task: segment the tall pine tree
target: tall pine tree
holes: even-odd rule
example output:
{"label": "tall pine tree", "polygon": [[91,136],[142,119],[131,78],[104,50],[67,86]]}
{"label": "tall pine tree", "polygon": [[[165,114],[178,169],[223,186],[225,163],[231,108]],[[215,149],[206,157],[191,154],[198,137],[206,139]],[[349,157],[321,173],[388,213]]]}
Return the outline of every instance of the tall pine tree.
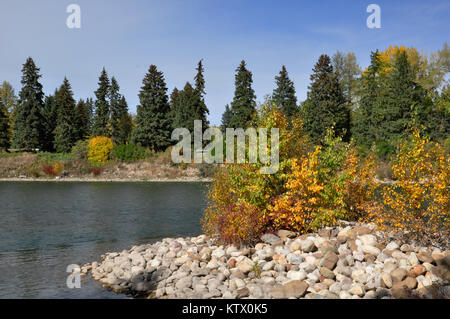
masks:
{"label": "tall pine tree", "polygon": [[336,74],[333,69],[329,55],[321,55],[313,70],[313,74],[310,76],[311,82],[307,96],[307,98],[303,104],[304,129],[314,143],[320,143],[325,136],[328,129],[334,126],[335,134],[339,136],[343,136],[344,140],[349,140],[350,132],[350,111],[346,105],[344,96]]}
{"label": "tall pine tree", "polygon": [[8,149],[10,145],[10,134],[9,119],[9,115],[7,111],[6,105],[3,102],[3,100],[0,96],[0,149]]}
{"label": "tall pine tree", "polygon": [[226,130],[226,128],[230,127],[230,123],[233,115],[231,109],[228,104],[225,106],[225,110],[223,114],[222,113],[221,124],[221,128],[224,133]]}
{"label": "tall pine tree", "polygon": [[76,107],[75,113],[76,131],[77,140],[81,140],[84,139],[89,136],[89,132],[90,112],[86,101],[82,99],[80,99],[77,104]]}
{"label": "tall pine tree", "polygon": [[379,138],[379,128],[383,119],[382,119],[380,100],[379,96],[385,91],[382,80],[380,82],[380,71],[381,63],[378,51],[371,53],[371,64],[363,74],[360,80],[360,86],[358,94],[360,99],[357,107],[354,111],[352,121],[351,131],[357,145],[367,152]]}
{"label": "tall pine tree", "polygon": [[289,119],[298,112],[297,99],[294,93],[296,93],[293,81],[290,80],[285,66],[283,65],[279,75],[275,77],[277,87],[273,90],[272,99],[284,114]]}
{"label": "tall pine tree", "polygon": [[44,122],[44,129],[43,150],[50,152],[55,152],[54,145],[54,136],[58,118],[58,106],[56,102],[56,97],[58,94],[58,90],[56,89],[53,95],[46,96],[44,106],[42,113]]}
{"label": "tall pine tree", "polygon": [[19,93],[19,101],[17,106],[16,117],[14,122],[13,145],[14,148],[20,148],[28,150],[42,149],[44,144],[43,139],[45,135],[43,123],[42,109],[44,105],[43,99],[44,95],[41,84],[39,81],[40,76],[39,70],[30,56],[22,67],[22,78],[21,80],[22,88]]}
{"label": "tall pine tree", "polygon": [[56,152],[62,152],[67,153],[71,151],[72,147],[78,139],[78,133],[76,120],[76,103],[73,97],[72,87],[66,77],[64,79],[63,83],[60,87],[55,98],[58,110],[57,121],[57,125],[55,130],[54,145]]}
{"label": "tall pine tree", "polygon": [[171,143],[171,131],[170,106],[168,100],[166,83],[162,72],[158,71],[156,65],[151,65],[148,72],[143,80],[143,84],[139,94],[140,103],[137,107],[136,125],[133,129],[132,136],[132,142],[139,145],[150,148],[155,151],[161,151],[166,149]]}
{"label": "tall pine tree", "polygon": [[200,60],[196,69],[198,74],[194,77],[195,85],[195,91],[198,96],[198,100],[195,109],[193,109],[194,115],[194,119],[202,121],[202,127],[204,131],[208,127],[207,114],[209,114],[209,110],[206,106],[204,96],[206,95],[205,88],[204,70],[202,60]]}
{"label": "tall pine tree", "polygon": [[128,141],[129,131],[129,123],[128,106],[125,99],[119,92],[120,88],[115,78],[113,76],[111,79],[110,94],[110,103],[111,117],[110,119],[111,135],[113,142],[117,144],[124,144]]}
{"label": "tall pine tree", "polygon": [[104,67],[99,78],[98,88],[95,92],[96,97],[95,106],[95,115],[93,125],[93,136],[104,136],[109,137],[110,135],[109,119],[110,115],[110,105],[109,101],[110,89],[110,84],[108,76]]}
{"label": "tall pine tree", "polygon": [[235,81],[235,89],[233,101],[231,103],[231,110],[233,115],[230,122],[230,127],[234,128],[238,128],[240,127],[245,128],[252,119],[256,111],[256,103],[255,101],[256,97],[254,91],[252,87],[252,73],[246,68],[246,64],[244,60],[242,60],[239,66],[236,70]]}

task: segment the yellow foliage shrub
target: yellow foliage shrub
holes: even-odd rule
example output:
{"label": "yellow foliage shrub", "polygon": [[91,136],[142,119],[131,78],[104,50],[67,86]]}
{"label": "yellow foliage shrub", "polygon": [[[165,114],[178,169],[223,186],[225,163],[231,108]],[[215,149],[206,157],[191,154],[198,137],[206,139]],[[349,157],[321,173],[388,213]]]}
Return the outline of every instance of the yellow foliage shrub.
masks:
{"label": "yellow foliage shrub", "polygon": [[371,210],[371,217],[382,230],[391,227],[395,229],[408,231],[413,238],[432,239],[440,232],[448,235],[450,224],[450,196],[449,192],[450,172],[450,159],[445,154],[445,150],[441,145],[431,142],[426,138],[422,137],[418,129],[414,129],[411,141],[401,143],[392,168],[394,177],[396,181],[394,185],[384,186],[381,193],[384,206],[379,205]]}
{"label": "yellow foliage shrub", "polygon": [[88,143],[88,159],[90,163],[94,166],[102,166],[106,164],[111,155],[113,148],[113,143],[111,139],[107,137],[95,137],[90,139]]}

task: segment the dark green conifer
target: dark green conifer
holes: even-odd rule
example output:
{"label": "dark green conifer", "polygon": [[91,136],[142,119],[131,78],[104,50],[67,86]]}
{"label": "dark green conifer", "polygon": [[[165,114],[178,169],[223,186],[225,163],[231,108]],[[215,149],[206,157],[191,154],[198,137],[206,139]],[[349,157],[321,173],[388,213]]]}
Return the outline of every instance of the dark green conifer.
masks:
{"label": "dark green conifer", "polygon": [[98,88],[95,92],[96,97],[95,106],[95,114],[93,126],[93,136],[103,136],[110,137],[111,134],[109,125],[110,109],[109,99],[110,91],[110,84],[108,76],[104,67],[99,78]]}
{"label": "dark green conifer", "polygon": [[155,151],[161,151],[166,149],[171,143],[171,130],[172,128],[170,116],[170,106],[168,100],[166,83],[162,72],[158,71],[156,65],[151,65],[148,72],[143,80],[143,84],[139,94],[140,103],[137,107],[136,125],[133,129],[132,136],[132,142],[139,145],[150,148]]}
{"label": "dark green conifer", "polygon": [[288,73],[285,66],[283,65],[279,75],[275,77],[277,87],[273,90],[272,98],[273,102],[278,106],[285,116],[289,119],[298,112],[297,99],[294,93],[296,93],[293,81],[290,80]]}
{"label": "dark green conifer", "polygon": [[39,81],[40,76],[39,71],[31,57],[29,57],[23,66],[21,84],[22,84],[22,88],[19,93],[19,100],[16,112],[16,117],[14,122],[13,145],[14,148],[20,148],[32,151],[43,148],[45,135],[45,129],[43,123],[42,111],[44,104],[43,100],[44,96],[41,83]]}
{"label": "dark green conifer", "polygon": [[310,76],[311,82],[306,100],[303,104],[303,112],[305,132],[310,136],[312,143],[320,143],[324,138],[328,129],[334,127],[335,135],[342,136],[344,140],[348,141],[350,136],[350,111],[347,105],[339,82],[336,74],[333,70],[330,59],[328,55],[321,55],[313,70],[313,74]]}
{"label": "dark green conifer", "polygon": [[233,101],[231,103],[231,110],[233,115],[229,123],[230,127],[234,128],[238,128],[240,127],[245,128],[253,118],[255,114],[256,110],[256,103],[255,101],[256,97],[254,91],[252,87],[252,73],[246,68],[246,64],[244,60],[242,60],[239,66],[236,70],[235,81],[235,89]]}

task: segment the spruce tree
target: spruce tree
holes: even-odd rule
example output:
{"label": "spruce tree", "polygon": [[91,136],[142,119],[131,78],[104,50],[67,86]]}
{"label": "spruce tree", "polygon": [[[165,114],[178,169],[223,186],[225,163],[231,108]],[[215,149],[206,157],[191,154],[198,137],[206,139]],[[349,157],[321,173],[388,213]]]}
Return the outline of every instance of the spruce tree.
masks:
{"label": "spruce tree", "polygon": [[343,136],[344,140],[348,141],[350,134],[350,112],[345,102],[341,87],[336,74],[333,69],[329,55],[321,55],[313,70],[313,74],[310,76],[311,82],[307,96],[307,98],[303,104],[303,112],[305,132],[309,135],[313,143],[320,143],[325,136],[328,129],[334,126],[334,131],[337,136]]}
{"label": "spruce tree", "polygon": [[223,114],[222,113],[221,124],[221,128],[224,133],[226,130],[226,128],[230,127],[230,123],[233,115],[231,109],[228,104],[225,106],[225,110]]}
{"label": "spruce tree", "polygon": [[162,72],[158,71],[156,65],[151,65],[148,72],[143,80],[143,84],[139,94],[140,103],[137,107],[136,125],[133,129],[132,136],[132,142],[139,145],[150,148],[155,151],[161,151],[166,149],[171,143],[171,131],[170,106],[168,100],[166,83]]}
{"label": "spruce tree", "polygon": [[179,95],[180,91],[175,87],[172,92],[170,96],[170,103],[169,101],[170,107],[170,116],[172,124],[172,128],[175,129],[176,127],[175,119],[177,110],[176,109],[178,101],[177,102]]}
{"label": "spruce tree", "polygon": [[372,147],[376,140],[379,140],[380,136],[379,128],[383,118],[381,112],[382,107],[380,104],[381,101],[380,96],[385,91],[384,87],[384,83],[381,79],[380,71],[381,65],[378,51],[376,51],[371,53],[371,64],[363,74],[360,80],[360,88],[358,93],[360,98],[359,105],[355,110],[353,116],[351,130],[356,143],[362,150],[367,151]]}
{"label": "spruce tree", "polygon": [[95,106],[94,102],[92,98],[87,98],[85,102],[86,104],[86,109],[88,116],[87,135],[89,136],[93,134],[94,116],[94,110]]}
{"label": "spruce tree", "polygon": [[7,111],[6,105],[3,103],[3,99],[1,97],[0,99],[0,149],[4,149],[6,150],[9,148],[10,144],[10,134],[9,119],[9,115]]}
{"label": "spruce tree", "polygon": [[41,84],[39,81],[40,76],[39,70],[30,56],[22,67],[22,78],[21,80],[22,88],[19,93],[19,101],[17,106],[16,117],[14,122],[13,145],[14,148],[20,148],[33,151],[36,149],[42,149],[43,144],[43,139],[45,136],[42,113],[42,109],[44,105],[43,99],[44,95]]}
{"label": "spruce tree", "polygon": [[275,77],[277,87],[273,90],[272,98],[273,102],[278,106],[285,116],[289,119],[298,112],[297,99],[294,93],[296,93],[293,81],[290,80],[285,66],[283,65],[279,75]]}
{"label": "spruce tree", "polygon": [[420,109],[423,105],[426,93],[420,85],[415,81],[415,77],[405,52],[401,52],[395,60],[394,67],[390,75],[387,80],[387,94],[381,95],[382,99],[381,103],[383,120],[380,129],[380,136],[382,140],[392,143],[404,136],[406,130],[412,123],[415,109]]}
{"label": "spruce tree", "polygon": [[175,109],[176,111],[174,115],[174,128],[187,128],[192,133],[194,129],[194,120],[201,119],[196,117],[196,110],[200,101],[198,93],[192,86],[189,82],[186,82],[184,89],[178,93],[176,100]]}
{"label": "spruce tree", "polygon": [[95,92],[96,99],[95,104],[95,115],[93,125],[93,136],[104,136],[109,137],[110,135],[109,119],[110,115],[110,106],[109,102],[110,88],[110,84],[108,76],[104,67],[99,78],[98,88]]}
{"label": "spruce tree", "polygon": [[55,130],[57,125],[58,115],[58,107],[56,101],[56,97],[58,94],[58,90],[56,89],[53,95],[46,96],[44,106],[42,113],[44,122],[44,129],[43,150],[50,152],[55,152],[54,146]]}
{"label": "spruce tree", "polygon": [[63,84],[60,87],[55,98],[58,110],[57,121],[57,125],[55,130],[54,145],[56,152],[60,152],[67,153],[71,151],[72,147],[78,139],[78,133],[76,125],[76,103],[73,97],[71,86],[67,78],[64,78]]}
{"label": "spruce tree", "polygon": [[76,105],[75,116],[75,124],[77,140],[81,140],[87,138],[89,135],[89,130],[90,112],[87,103],[82,99],[80,99]]}
{"label": "spruce tree", "polygon": [[128,111],[128,106],[125,99],[119,92],[120,88],[115,78],[113,76],[111,79],[110,94],[110,101],[111,117],[110,119],[111,135],[113,142],[117,144],[124,144],[127,142],[130,128],[128,118],[129,118]]}
{"label": "spruce tree", "polygon": [[246,64],[244,60],[242,60],[239,66],[236,70],[235,81],[235,89],[233,101],[231,103],[231,110],[233,115],[229,124],[233,128],[238,128],[240,127],[245,128],[252,119],[256,111],[256,104],[255,99],[256,97],[253,89],[252,88],[252,73],[246,68]]}
{"label": "spruce tree", "polygon": [[195,91],[198,96],[198,101],[196,102],[195,109],[193,109],[194,115],[194,120],[202,120],[202,127],[204,131],[208,127],[207,114],[209,114],[209,110],[206,105],[204,98],[205,94],[206,94],[205,89],[204,69],[203,67],[202,60],[200,60],[196,69],[198,74],[194,77],[195,85]]}

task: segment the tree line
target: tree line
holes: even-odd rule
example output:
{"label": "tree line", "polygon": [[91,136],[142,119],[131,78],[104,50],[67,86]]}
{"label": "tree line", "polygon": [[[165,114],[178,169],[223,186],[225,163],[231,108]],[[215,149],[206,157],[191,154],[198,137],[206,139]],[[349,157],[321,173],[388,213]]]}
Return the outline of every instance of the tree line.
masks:
{"label": "tree line", "polygon": [[[301,115],[305,132],[314,143],[320,144],[329,128],[333,126],[335,134],[347,141],[353,139],[363,152],[375,147],[381,155],[389,155],[411,125],[420,125],[431,138],[441,141],[449,137],[450,112],[448,75],[449,69],[449,50],[446,43],[443,48],[429,57],[419,54],[414,48],[390,47],[384,51],[371,52],[371,64],[363,71],[358,64],[354,53],[337,52],[331,58],[325,54],[320,56],[312,71],[306,99],[298,104],[294,83],[284,65],[275,79],[276,87],[267,99],[276,104],[288,119]],[[164,151],[171,143],[171,133],[174,128],[185,127],[192,131],[194,120],[202,120],[204,129],[208,128],[204,70],[203,61],[199,60],[192,84],[187,82],[182,90],[174,88],[169,97],[163,72],[159,71],[155,65],[151,65],[142,82],[136,116],[130,115],[125,97],[120,92],[120,86],[114,76],[110,79],[104,67],[100,74],[94,101],[91,97],[75,101],[69,80],[65,77],[61,86],[48,96],[44,95],[38,68],[30,56],[22,67],[22,87],[17,98],[12,87],[7,81],[0,88],[0,148],[9,148],[55,152],[69,152],[76,142],[89,137],[102,136],[110,137],[115,144],[135,144],[157,151]],[[223,113],[221,127],[244,128],[250,125],[258,110],[251,72],[244,59],[236,69],[234,97]]]}

